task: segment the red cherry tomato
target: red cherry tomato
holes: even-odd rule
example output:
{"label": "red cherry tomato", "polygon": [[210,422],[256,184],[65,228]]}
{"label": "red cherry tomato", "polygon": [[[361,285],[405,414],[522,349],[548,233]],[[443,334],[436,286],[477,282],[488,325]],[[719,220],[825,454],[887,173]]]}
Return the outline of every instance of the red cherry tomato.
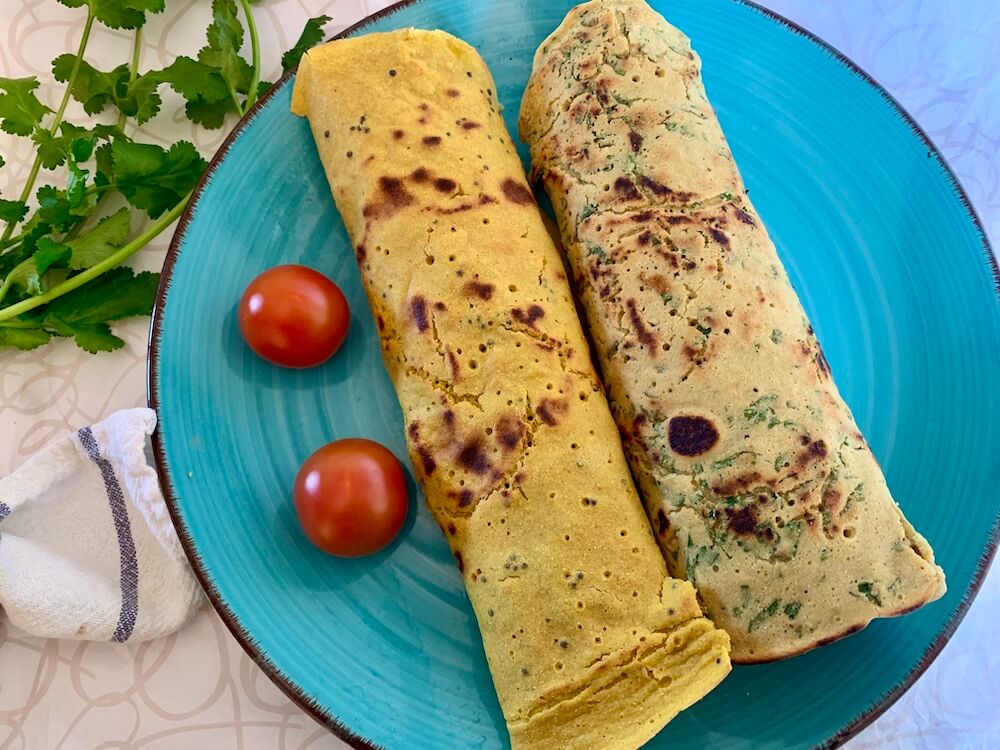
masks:
{"label": "red cherry tomato", "polygon": [[330,358],[342,344],[347,334],[350,317],[349,309],[344,295],[334,282],[313,269],[299,265],[281,265],[263,272],[251,282],[242,296],[239,307],[239,325],[246,342],[255,353],[275,364],[292,368],[305,368],[320,364]]}
{"label": "red cherry tomato", "polygon": [[356,557],[370,554],[382,549],[396,537],[403,525],[407,511],[407,494],[403,469],[395,456],[381,444],[365,439],[351,438],[336,441],[324,446],[311,455],[300,468],[294,487],[294,501],[303,530],[312,543],[324,551],[340,557]]}

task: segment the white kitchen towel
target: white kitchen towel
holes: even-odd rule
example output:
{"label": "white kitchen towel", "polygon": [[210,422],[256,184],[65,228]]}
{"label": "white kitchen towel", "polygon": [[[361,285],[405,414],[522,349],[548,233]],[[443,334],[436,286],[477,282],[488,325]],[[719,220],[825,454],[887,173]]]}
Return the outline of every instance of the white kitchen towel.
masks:
{"label": "white kitchen towel", "polygon": [[197,609],[203,596],[184,555],[170,519],[146,447],[157,422],[153,410],[138,408],[120,411],[101,422],[63,436],[0,481],[0,607],[17,627],[42,637],[84,640],[139,641],[160,637],[179,629]]}

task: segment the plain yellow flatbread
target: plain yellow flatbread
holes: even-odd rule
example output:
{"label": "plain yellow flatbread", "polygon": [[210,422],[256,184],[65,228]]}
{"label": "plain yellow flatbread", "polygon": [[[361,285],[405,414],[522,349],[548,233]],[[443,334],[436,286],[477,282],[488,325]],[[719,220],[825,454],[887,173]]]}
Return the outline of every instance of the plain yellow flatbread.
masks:
{"label": "plain yellow flatbread", "polygon": [[300,65],[293,96],[292,111],[307,116],[337,205],[352,240],[381,338],[382,351],[403,411],[411,458],[431,509],[451,545],[479,623],[491,672],[515,750],[637,748],[679,712],[709,692],[729,671],[728,637],[703,617],[691,584],[670,578],[629,475],[616,427],[592,366],[557,248],[542,220],[499,112],[494,83],[483,61],[469,45],[441,32],[408,30],[332,42],[308,52]]}

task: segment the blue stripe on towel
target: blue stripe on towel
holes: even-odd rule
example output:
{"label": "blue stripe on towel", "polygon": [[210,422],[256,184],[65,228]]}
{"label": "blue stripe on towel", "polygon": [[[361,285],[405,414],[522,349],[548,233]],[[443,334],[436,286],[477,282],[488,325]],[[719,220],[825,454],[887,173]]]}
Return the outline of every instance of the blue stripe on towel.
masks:
{"label": "blue stripe on towel", "polygon": [[124,642],[131,636],[138,614],[138,565],[134,541],[132,537],[128,513],[120,483],[109,461],[100,454],[99,446],[90,428],[86,427],[79,430],[77,435],[88,456],[98,467],[102,475],[117,535],[120,551],[120,581],[122,597],[122,603],[117,627],[112,637],[113,641]]}

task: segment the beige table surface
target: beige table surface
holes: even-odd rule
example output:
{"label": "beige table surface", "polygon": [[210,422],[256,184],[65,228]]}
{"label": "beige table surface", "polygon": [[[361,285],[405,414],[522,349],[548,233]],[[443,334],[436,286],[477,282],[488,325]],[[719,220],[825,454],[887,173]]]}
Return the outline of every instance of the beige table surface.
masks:
{"label": "beige table surface", "polygon": [[[122,645],[47,641],[26,636],[0,618],[0,750],[231,748],[292,750],[347,747],[287,700],[243,651],[207,605],[181,633],[151,643]],[[118,408],[145,404],[146,320],[119,327],[128,343],[122,351],[93,357],[64,342],[26,353],[0,352],[0,475],[7,472],[64,430],[97,421]],[[996,621],[1000,613],[1000,575],[993,572],[962,627],[934,665],[893,708],[849,744],[848,748],[1000,747],[1000,665]],[[82,14],[49,0],[0,0],[0,77],[39,76],[42,99],[53,106],[60,90],[51,85],[50,62],[56,54],[75,48],[80,36]],[[382,0],[267,0],[255,8],[264,52],[265,78],[275,79],[280,51],[293,44],[305,18],[325,13],[334,19],[327,29],[331,34],[389,3]],[[168,11],[147,23],[141,66],[164,66],[178,53],[193,54],[201,44],[209,13],[208,0],[167,0]],[[224,131],[196,134],[177,112],[178,99],[166,94],[162,113],[143,129],[144,139],[191,138],[206,156],[216,150]],[[33,157],[29,142],[0,133],[0,150],[9,164],[0,173],[0,194],[10,197],[19,187]],[[114,65],[126,60],[131,39],[124,33],[97,28],[88,53],[92,62]],[[836,13],[816,13],[811,0],[777,0],[770,5],[803,23],[845,23]],[[136,267],[158,270],[170,233],[136,257]],[[864,47],[845,50],[866,67]],[[902,0],[918,19],[921,0]],[[1000,212],[984,215],[988,227]],[[828,29],[811,27],[822,36],[832,36]],[[986,195],[996,200],[996,183]]]}

